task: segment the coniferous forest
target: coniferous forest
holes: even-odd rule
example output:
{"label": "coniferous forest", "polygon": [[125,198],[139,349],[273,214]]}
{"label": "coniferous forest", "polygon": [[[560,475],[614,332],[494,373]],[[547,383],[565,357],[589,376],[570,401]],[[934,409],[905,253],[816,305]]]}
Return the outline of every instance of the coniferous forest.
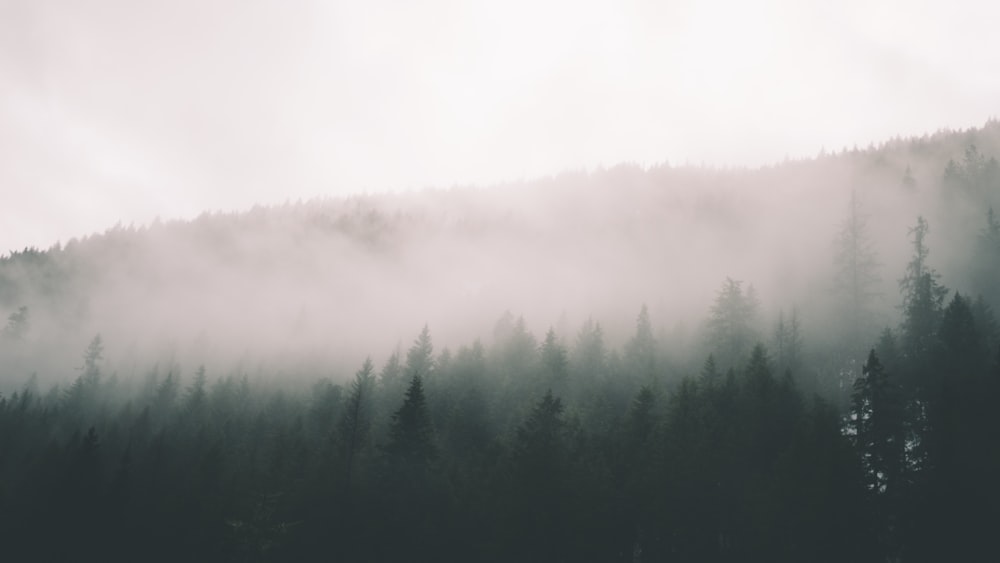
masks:
{"label": "coniferous forest", "polygon": [[1000,125],[991,121],[981,129],[940,133],[751,170],[629,165],[503,187],[465,188],[305,202],[138,227],[124,226],[48,248],[11,252],[0,261],[0,303],[9,316],[0,341],[0,543],[5,561],[992,561],[996,556],[995,535],[1000,516],[1000,332],[994,312],[1000,305],[1000,147]]}

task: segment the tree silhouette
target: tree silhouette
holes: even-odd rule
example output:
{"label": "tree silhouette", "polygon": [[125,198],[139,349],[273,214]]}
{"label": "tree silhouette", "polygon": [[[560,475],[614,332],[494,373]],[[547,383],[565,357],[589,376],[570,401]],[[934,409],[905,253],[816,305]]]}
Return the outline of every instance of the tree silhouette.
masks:
{"label": "tree silhouette", "polygon": [[414,375],[406,392],[404,401],[400,408],[393,414],[390,429],[390,442],[385,449],[392,463],[400,462],[413,467],[424,467],[436,457],[437,451],[433,438],[433,432],[424,393],[422,379],[419,375]]}
{"label": "tree silhouette", "polygon": [[848,357],[856,357],[860,354],[865,343],[869,341],[874,327],[874,312],[873,307],[878,296],[878,285],[880,280],[878,269],[880,265],[869,234],[867,216],[863,211],[856,193],[852,191],[848,216],[842,224],[837,238],[834,259],[836,268],[835,287],[845,315],[844,340],[846,344]]}
{"label": "tree silhouette", "polygon": [[372,400],[371,395],[374,385],[373,364],[370,358],[366,358],[361,368],[356,374],[351,386],[351,390],[339,427],[340,434],[346,454],[346,470],[345,489],[350,491],[356,456],[366,440],[371,424],[371,418]]}

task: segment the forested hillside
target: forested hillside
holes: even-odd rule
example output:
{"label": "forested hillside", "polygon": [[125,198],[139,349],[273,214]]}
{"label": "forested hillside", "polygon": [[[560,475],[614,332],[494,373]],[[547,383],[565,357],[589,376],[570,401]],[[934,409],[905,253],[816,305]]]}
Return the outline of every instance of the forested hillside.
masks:
{"label": "forested hillside", "polygon": [[992,121],[980,129],[940,133],[751,170],[627,165],[502,186],[456,188],[305,202],[111,230],[51,247],[12,252],[0,261],[0,305],[9,315],[0,344],[0,536],[11,560],[456,561],[990,561],[993,528],[1000,519],[1000,422],[994,402],[1000,393],[1000,237],[1000,124]]}

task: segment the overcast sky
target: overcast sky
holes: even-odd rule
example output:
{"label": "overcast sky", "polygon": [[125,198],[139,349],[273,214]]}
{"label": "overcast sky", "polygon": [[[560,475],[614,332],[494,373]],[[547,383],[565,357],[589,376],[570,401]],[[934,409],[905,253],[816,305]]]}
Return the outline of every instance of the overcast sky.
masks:
{"label": "overcast sky", "polygon": [[461,184],[487,184],[621,162],[756,165],[895,136],[979,125],[1000,112],[1000,4],[993,2],[859,1],[745,1],[509,0],[475,3],[470,1],[70,0],[0,0],[0,251],[54,242],[123,223],[192,216],[204,210],[233,209],[316,196]]}

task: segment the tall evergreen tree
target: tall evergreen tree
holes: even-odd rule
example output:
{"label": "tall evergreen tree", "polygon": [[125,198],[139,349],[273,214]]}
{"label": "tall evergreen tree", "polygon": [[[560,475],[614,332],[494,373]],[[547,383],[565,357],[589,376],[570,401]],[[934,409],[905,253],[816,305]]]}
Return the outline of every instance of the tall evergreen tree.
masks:
{"label": "tall evergreen tree", "polygon": [[629,366],[638,374],[648,379],[653,377],[656,371],[656,344],[647,306],[643,305],[636,321],[636,332],[626,346],[626,356]]}
{"label": "tall evergreen tree", "polygon": [[603,330],[599,322],[595,322],[592,318],[588,318],[578,333],[572,356],[574,373],[582,376],[586,379],[592,378],[603,373],[606,366],[607,352],[605,347]]}
{"label": "tall evergreen tree", "polygon": [[972,310],[967,300],[956,292],[943,313],[939,333],[939,340],[942,347],[942,353],[939,359],[942,363],[938,369],[951,371],[950,376],[966,378],[977,376],[985,366],[986,360],[983,344]]}
{"label": "tall evergreen tree", "polygon": [[852,192],[847,217],[842,224],[836,243],[834,258],[836,269],[835,287],[845,318],[843,338],[849,358],[857,356],[873,335],[875,324],[875,313],[874,308],[878,295],[878,285],[880,281],[878,270],[880,264],[869,234],[867,216],[863,211],[856,192]]}
{"label": "tall evergreen tree", "polygon": [[800,364],[802,353],[802,345],[801,324],[798,317],[797,308],[793,307],[790,318],[786,322],[784,310],[780,310],[774,333],[774,348],[776,355],[777,370],[782,373],[786,371],[797,372],[800,368]]}
{"label": "tall evergreen tree", "polygon": [[350,491],[355,463],[358,453],[364,446],[370,429],[372,412],[372,399],[371,395],[374,388],[374,367],[370,358],[366,358],[361,368],[356,374],[351,386],[351,391],[339,424],[339,433],[345,453],[346,474],[345,489]]}
{"label": "tall evergreen tree", "polygon": [[894,559],[899,553],[900,501],[905,483],[907,464],[906,428],[905,424],[906,411],[901,390],[892,380],[872,349],[862,371],[862,375],[855,382],[850,415],[850,425],[856,451],[861,460],[866,480],[866,486],[872,499],[879,540],[886,555]]}
{"label": "tall evergreen tree", "polygon": [[861,376],[855,381],[850,420],[856,448],[865,466],[869,490],[878,495],[892,493],[901,485],[905,461],[905,436],[903,399],[899,388],[891,379],[873,349],[863,367]]}
{"label": "tall evergreen tree", "polygon": [[913,366],[926,361],[933,349],[937,329],[939,325],[942,306],[948,290],[938,282],[940,277],[927,263],[929,252],[926,242],[929,227],[924,217],[918,217],[917,225],[910,230],[913,247],[913,255],[899,284],[902,295],[903,313],[903,339],[902,348],[905,359]]}
{"label": "tall evergreen tree", "polygon": [[566,377],[568,362],[566,349],[560,342],[553,329],[551,327],[547,332],[540,349],[540,353],[542,364],[548,372],[551,378],[555,381],[560,382]]}
{"label": "tall evergreen tree", "polygon": [[407,353],[406,370],[407,376],[411,378],[415,376],[426,378],[433,374],[435,366],[434,358],[433,354],[434,350],[428,326],[426,324]]}
{"label": "tall evergreen tree", "polygon": [[390,429],[389,443],[386,448],[391,463],[400,462],[411,467],[424,467],[437,457],[437,449],[434,443],[433,431],[420,375],[414,375],[406,392],[405,399],[400,408],[393,414]]}

